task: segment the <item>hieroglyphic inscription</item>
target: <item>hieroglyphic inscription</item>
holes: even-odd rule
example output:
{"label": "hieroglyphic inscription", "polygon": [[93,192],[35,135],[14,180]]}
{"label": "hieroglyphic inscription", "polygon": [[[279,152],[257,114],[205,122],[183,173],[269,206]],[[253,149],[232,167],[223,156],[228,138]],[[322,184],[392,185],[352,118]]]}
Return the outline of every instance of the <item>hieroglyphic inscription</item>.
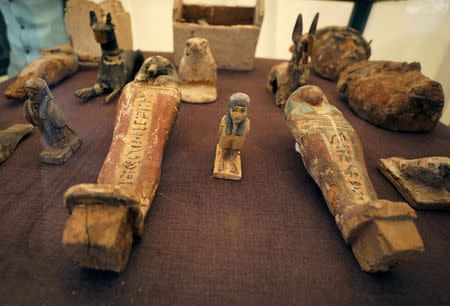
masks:
{"label": "hieroglyphic inscription", "polygon": [[143,90],[138,92],[132,106],[129,118],[129,124],[122,152],[120,157],[118,166],[115,172],[114,183],[121,185],[136,185],[138,176],[141,170],[145,151],[148,141],[148,132],[151,127],[152,113],[153,105],[157,96],[157,92],[148,90]]}
{"label": "hieroglyphic inscription", "polygon": [[360,165],[360,157],[355,143],[356,133],[350,124],[342,117],[319,114],[314,114],[314,116],[305,115],[297,122],[302,125],[302,130],[307,131],[307,135],[315,133],[319,133],[325,144],[332,159],[339,170],[339,174],[345,184],[347,194],[353,199],[355,203],[365,203],[369,199],[373,199],[376,197],[372,193],[368,183],[368,178],[363,174],[364,172]]}

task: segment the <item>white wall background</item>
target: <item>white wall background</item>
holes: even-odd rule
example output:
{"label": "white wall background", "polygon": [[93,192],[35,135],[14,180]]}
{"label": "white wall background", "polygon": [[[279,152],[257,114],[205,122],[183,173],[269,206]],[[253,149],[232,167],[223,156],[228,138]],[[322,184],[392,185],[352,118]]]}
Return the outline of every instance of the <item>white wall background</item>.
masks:
{"label": "white wall background", "polygon": [[[411,0],[407,1],[381,1],[374,4],[363,35],[368,40],[372,40],[372,60],[387,60],[412,62],[417,61],[421,63],[423,74],[443,85],[446,101],[441,121],[448,125],[450,124],[450,14],[449,10],[450,0]],[[329,25],[348,25],[354,2],[346,1],[278,0],[265,0],[265,15],[256,52],[257,57],[284,59],[290,59],[288,49],[291,43],[292,29],[298,13],[303,13],[304,32],[308,30],[315,13],[320,12],[318,28]],[[125,9],[131,13],[134,47],[147,51],[173,52],[172,14],[173,0],[121,0]],[[257,0],[183,0],[192,3],[218,3],[228,5],[253,5]]]}

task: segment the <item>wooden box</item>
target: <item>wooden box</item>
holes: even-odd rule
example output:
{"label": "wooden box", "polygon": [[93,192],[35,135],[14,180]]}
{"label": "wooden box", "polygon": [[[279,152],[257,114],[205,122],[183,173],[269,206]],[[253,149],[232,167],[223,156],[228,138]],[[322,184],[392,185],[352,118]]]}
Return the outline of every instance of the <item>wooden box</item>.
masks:
{"label": "wooden box", "polygon": [[173,9],[174,61],[178,65],[181,59],[187,38],[200,37],[205,38],[209,41],[210,47],[218,68],[248,71],[254,69],[254,59],[258,39],[264,14],[264,0],[257,0],[255,6],[247,7],[214,6],[204,5],[184,4],[182,0],[175,0]]}

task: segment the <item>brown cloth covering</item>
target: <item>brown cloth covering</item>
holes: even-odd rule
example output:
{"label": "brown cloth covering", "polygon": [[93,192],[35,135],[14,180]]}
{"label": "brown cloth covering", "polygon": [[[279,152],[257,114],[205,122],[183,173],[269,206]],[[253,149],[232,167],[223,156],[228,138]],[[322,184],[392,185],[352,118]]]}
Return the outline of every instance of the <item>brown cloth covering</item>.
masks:
{"label": "brown cloth covering", "polygon": [[[41,164],[39,154],[46,145],[36,129],[24,139],[10,158],[0,165],[0,305],[59,305],[158,305],[181,304],[212,305],[229,304],[252,305],[325,304],[350,305],[450,304],[450,224],[449,211],[418,211],[417,226],[425,245],[425,253],[391,272],[370,274],[361,271],[349,247],[343,241],[318,187],[305,171],[300,155],[294,151],[294,139],[290,134],[281,110],[273,102],[276,97],[265,88],[266,77],[271,67],[280,61],[257,59],[253,72],[218,71],[218,99],[214,104],[200,105],[183,104],[164,154],[160,185],[146,219],[142,240],[134,246],[126,270],[121,274],[82,269],[63,254],[61,237],[68,215],[63,205],[63,194],[72,184],[95,183],[112,139],[116,101],[105,105],[102,96],[83,103],[72,95],[75,89],[87,86],[95,81],[97,68],[82,67],[81,71],[51,89],[69,125],[78,132],[84,143],[65,165],[59,166]],[[364,121],[351,112],[335,84],[311,74],[311,83],[322,88],[330,103],[338,107],[358,133],[364,149],[369,175],[380,198],[395,201],[403,199],[377,169],[377,159],[393,156],[412,158],[436,155],[450,156],[450,128],[440,124],[432,132],[419,134],[392,132],[378,128]],[[214,179],[212,175],[218,127],[229,96],[236,91],[246,92],[251,98],[252,130],[241,153],[243,177],[239,182]],[[16,123],[24,123],[23,102],[9,102],[2,96],[0,100],[0,130]],[[13,81],[9,80],[0,84],[0,93]]]}

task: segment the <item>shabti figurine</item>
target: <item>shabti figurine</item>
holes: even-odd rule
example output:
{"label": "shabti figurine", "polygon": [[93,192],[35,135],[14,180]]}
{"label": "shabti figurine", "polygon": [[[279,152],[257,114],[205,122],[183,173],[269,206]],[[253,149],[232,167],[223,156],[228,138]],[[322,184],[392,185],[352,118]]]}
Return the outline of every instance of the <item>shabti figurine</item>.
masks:
{"label": "shabti figurine", "polygon": [[16,124],[5,130],[0,130],[0,164],[5,160],[10,156],[11,156],[20,140],[26,135],[30,133],[33,129],[33,125],[29,124]]}
{"label": "shabti figurine", "polygon": [[310,73],[308,65],[308,60],[313,48],[314,37],[319,17],[319,13],[316,13],[310,28],[308,34],[302,35],[302,15],[299,13],[292,35],[292,40],[295,46],[291,60],[277,65],[273,66],[268,76],[267,85],[268,88],[271,92],[276,93],[276,105],[280,106],[284,106],[291,93],[299,87],[309,83],[309,77]]}
{"label": "shabti figurine", "polygon": [[416,159],[406,159],[397,157],[393,157],[379,160],[378,165],[379,169],[394,186],[410,205],[417,209],[450,209],[450,194],[444,186],[450,182],[450,157],[445,157],[435,156]]}
{"label": "shabti figurine", "polygon": [[13,83],[5,90],[4,95],[9,99],[22,99],[26,97],[25,82],[29,79],[35,77],[39,77],[45,80],[49,86],[54,85],[77,71],[79,66],[79,62],[98,62],[99,58],[83,52],[75,50],[71,47],[67,45],[61,45],[55,48],[41,49],[40,51],[43,55],[43,56],[33,61],[23,68]]}
{"label": "shabti figurine", "polygon": [[422,240],[413,221],[416,216],[415,212],[405,203],[378,199],[372,184],[368,176],[365,164],[363,150],[356,132],[346,120],[338,109],[330,105],[319,87],[309,85],[298,88],[289,98],[284,109],[287,124],[299,147],[305,167],[320,188],[330,211],[333,215],[345,241],[352,246],[353,252],[362,269],[369,272],[385,271],[402,262],[412,255],[423,252],[424,248]]}
{"label": "shabti figurine", "polygon": [[161,173],[163,151],[178,113],[180,101],[180,95],[177,84],[178,80],[175,68],[169,60],[159,56],[155,56],[146,60],[133,81],[126,85],[120,97],[117,107],[113,139],[107,156],[102,167],[96,184],[81,184],[69,188],[65,194],[65,205],[71,215],[65,226],[62,241],[66,253],[83,267],[120,272],[125,269],[129,256],[134,235],[141,235],[144,227],[144,220],[157,190]]}
{"label": "shabti figurine", "polygon": [[250,97],[243,93],[237,92],[230,97],[227,108],[227,113],[221,120],[219,131],[219,141],[216,147],[216,152],[213,177],[234,180],[240,180],[242,177],[240,151],[243,146],[250,129],[250,121],[247,117],[248,109],[250,102]]}
{"label": "shabti figurine", "polygon": [[315,73],[324,78],[332,80],[337,80],[341,71],[345,70],[349,66],[369,58],[371,53],[370,43],[365,40],[358,31],[350,27],[344,26],[328,26],[317,30],[311,56],[311,64]]}
{"label": "shabti figurine", "polygon": [[428,131],[434,128],[441,117],[445,101],[443,88],[440,83],[432,80],[422,74],[420,63],[414,62],[409,64],[404,62],[376,61],[363,61],[348,67],[340,73],[339,80],[337,86],[339,91],[345,94],[351,109],[360,117],[375,125],[389,130],[398,131],[419,132]]}
{"label": "shabti figurine", "polygon": [[182,101],[192,103],[207,103],[214,102],[217,97],[216,83],[217,77],[217,70],[216,63],[210,49],[208,41],[203,38],[194,37],[187,40],[183,56],[180,62],[178,73],[180,80],[180,88]]}
{"label": "shabti figurine", "polygon": [[29,98],[24,104],[24,108],[26,119],[40,130],[47,144],[47,148],[40,153],[40,160],[45,163],[61,165],[65,163],[79,147],[81,144],[81,138],[67,125],[62,112],[58,105],[56,104],[55,99],[49,89],[46,82],[40,78],[32,78],[26,81],[26,91]]}
{"label": "shabti figurine", "polygon": [[114,24],[111,23],[111,14],[107,13],[105,22],[98,21],[94,11],[90,11],[90,25],[95,36],[96,41],[101,44],[102,54],[96,81],[93,87],[80,89],[75,92],[75,96],[81,99],[89,99],[110,92],[104,101],[107,103],[111,102],[120,92],[126,83],[131,80],[143,62],[143,56],[140,51],[126,50],[119,49],[114,30]]}

